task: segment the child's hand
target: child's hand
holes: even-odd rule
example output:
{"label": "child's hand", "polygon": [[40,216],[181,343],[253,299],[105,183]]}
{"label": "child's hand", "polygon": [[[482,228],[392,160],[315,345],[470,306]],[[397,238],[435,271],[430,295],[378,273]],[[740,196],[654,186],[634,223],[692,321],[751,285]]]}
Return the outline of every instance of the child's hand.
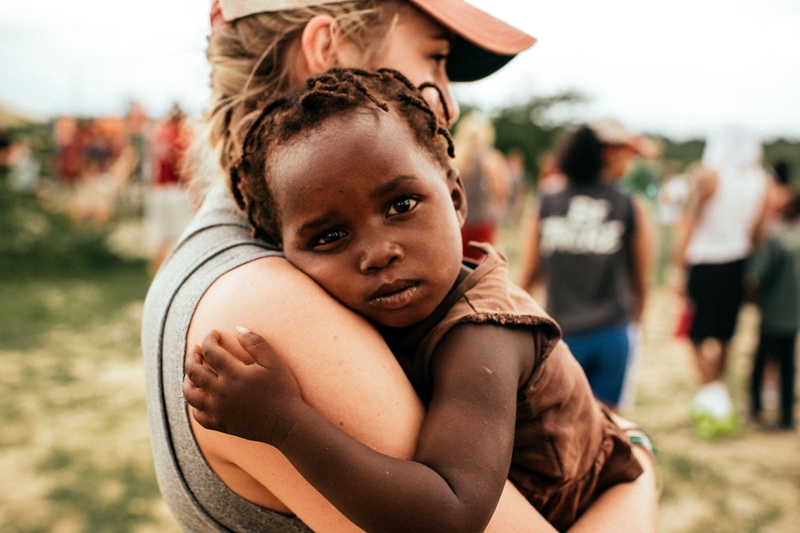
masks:
{"label": "child's hand", "polygon": [[307,406],[303,402],[298,384],[283,360],[262,337],[243,328],[237,328],[237,341],[259,364],[244,364],[220,345],[218,332],[213,331],[205,337],[202,347],[196,346],[187,354],[183,390],[187,403],[194,408],[194,418],[205,428],[226,433],[250,440],[259,441],[279,447]]}

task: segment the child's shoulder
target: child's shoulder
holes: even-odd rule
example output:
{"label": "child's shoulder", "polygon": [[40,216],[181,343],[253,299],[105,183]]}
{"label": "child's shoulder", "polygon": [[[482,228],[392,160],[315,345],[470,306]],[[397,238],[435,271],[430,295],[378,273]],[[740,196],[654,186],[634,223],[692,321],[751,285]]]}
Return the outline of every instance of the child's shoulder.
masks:
{"label": "child's shoulder", "polygon": [[464,280],[459,289],[462,295],[462,303],[467,306],[469,314],[488,315],[503,314],[535,315],[550,319],[542,307],[523,289],[509,280],[507,269],[507,261],[504,255],[488,243],[473,244],[487,255],[484,262],[478,265],[470,276]]}
{"label": "child's shoulder", "polygon": [[545,352],[549,353],[561,337],[560,327],[530,295],[508,279],[505,258],[502,254],[489,245],[481,244],[480,248],[488,254],[486,258],[456,289],[452,304],[435,329],[439,335],[461,324],[490,324],[518,328],[526,328],[542,336]]}

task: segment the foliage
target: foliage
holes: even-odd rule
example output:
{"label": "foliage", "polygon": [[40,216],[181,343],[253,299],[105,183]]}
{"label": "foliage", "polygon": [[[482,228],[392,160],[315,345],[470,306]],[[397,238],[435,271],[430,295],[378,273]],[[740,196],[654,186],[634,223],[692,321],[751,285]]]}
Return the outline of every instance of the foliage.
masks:
{"label": "foliage", "polygon": [[14,142],[25,142],[33,151],[34,156],[41,165],[41,177],[45,179],[52,179],[55,174],[55,147],[52,140],[53,132],[53,122],[44,123],[36,122],[23,122],[11,127],[7,128],[6,132],[9,138]]}
{"label": "foliage", "polygon": [[[701,160],[705,143],[704,139],[693,139],[682,141],[675,141],[665,137],[653,136],[653,138],[658,140],[663,148],[662,156],[665,166],[665,174],[684,172],[688,166]],[[793,171],[792,175],[795,183],[800,183],[800,141],[780,138],[763,143],[764,156],[761,161],[765,167],[769,167],[779,160],[786,161]]]}
{"label": "foliage", "polygon": [[[574,106],[585,102],[586,98],[578,92],[562,92],[554,95],[533,97],[523,104],[508,106],[492,112],[492,122],[495,128],[497,149],[506,154],[513,150],[519,150],[524,154],[529,185],[535,186],[540,173],[543,156],[554,149],[566,130],[573,124],[568,120],[560,120],[552,118],[562,106]],[[623,183],[628,189],[654,197],[663,177],[683,172],[692,164],[701,161],[705,140],[701,138],[674,140],[662,135],[646,135],[662,147],[661,157],[655,162],[637,162],[631,169]],[[777,139],[764,143],[763,163],[767,168],[779,160],[786,161],[789,165],[793,181],[800,186],[800,140]],[[462,117],[479,110],[478,105],[462,105]],[[457,131],[458,122],[453,126]]]}
{"label": "foliage", "polygon": [[783,139],[778,139],[764,145],[764,161],[766,165],[771,165],[780,160],[784,161],[789,165],[790,171],[790,178],[796,186],[800,185],[800,142]]}
{"label": "foliage", "polygon": [[109,230],[86,225],[76,225],[66,215],[43,208],[35,197],[15,192],[9,188],[5,179],[0,179],[0,280],[19,279],[46,276],[68,276],[80,273],[90,273],[115,268],[144,266],[143,262],[121,258],[108,249],[106,240]]}
{"label": "foliage", "polygon": [[652,199],[656,197],[662,177],[662,168],[658,163],[641,159],[634,160],[625,176],[621,179],[621,187],[625,190],[629,192],[642,194]]}
{"label": "foliage", "polygon": [[700,161],[705,144],[704,139],[693,139],[682,141],[674,141],[664,137],[653,137],[658,140],[663,148],[662,157],[666,164],[665,174],[671,174],[683,172],[692,163]]}
{"label": "foliage", "polygon": [[572,105],[582,102],[583,98],[580,94],[572,92],[565,92],[551,96],[531,98],[527,103],[502,109],[494,116],[493,121],[496,131],[496,147],[506,154],[513,149],[519,150],[524,154],[527,173],[533,187],[539,175],[542,156],[552,149],[567,125],[551,121],[548,115],[555,107],[565,105]]}
{"label": "foliage", "polygon": [[[491,120],[495,128],[496,138],[495,147],[505,154],[513,150],[518,150],[525,156],[526,174],[530,186],[535,187],[539,175],[542,156],[551,150],[569,123],[551,119],[552,112],[562,106],[572,106],[583,102],[585,97],[575,92],[563,92],[550,96],[534,97],[522,104],[502,108],[494,113]],[[462,118],[479,109],[474,106],[462,106]],[[453,127],[457,130],[458,122]]]}

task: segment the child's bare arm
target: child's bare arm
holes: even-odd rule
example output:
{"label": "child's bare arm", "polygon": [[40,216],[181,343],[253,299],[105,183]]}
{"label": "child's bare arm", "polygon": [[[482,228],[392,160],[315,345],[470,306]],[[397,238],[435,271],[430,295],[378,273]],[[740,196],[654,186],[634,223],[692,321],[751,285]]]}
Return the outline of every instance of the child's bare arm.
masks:
{"label": "child's bare arm", "polygon": [[259,354],[258,364],[245,364],[220,346],[219,334],[214,330],[204,338],[202,347],[196,345],[186,356],[183,390],[187,403],[195,409],[194,417],[203,427],[279,447],[280,439],[291,430],[291,425],[306,409],[311,410],[303,400],[296,380],[282,359],[263,338],[243,328],[236,333],[240,344],[252,354]]}
{"label": "child's bare arm", "polygon": [[[300,473],[348,518],[367,531],[464,532],[484,530],[496,506],[507,476],[513,445],[517,389],[526,364],[524,354],[533,354],[533,338],[528,332],[487,325],[463,325],[454,329],[442,342],[433,361],[434,396],[423,426],[414,461],[403,461],[384,456],[363,445],[308,407],[297,403],[300,394],[292,391],[293,383],[285,379],[280,359],[261,337],[250,333],[240,337],[244,347],[266,369],[251,369],[243,364],[230,364],[232,358],[210,337],[204,345],[206,366],[199,352],[187,359],[187,378],[184,389],[189,403],[199,411],[197,420],[204,426],[275,445]],[[503,357],[488,357],[493,353],[504,353]]]}

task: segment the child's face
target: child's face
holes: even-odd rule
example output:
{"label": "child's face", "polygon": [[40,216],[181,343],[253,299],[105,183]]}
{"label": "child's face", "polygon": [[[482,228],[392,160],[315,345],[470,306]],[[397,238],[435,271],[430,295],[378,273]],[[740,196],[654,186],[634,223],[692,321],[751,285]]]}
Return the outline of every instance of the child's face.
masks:
{"label": "child's face", "polygon": [[319,127],[276,148],[267,164],[272,189],[280,211],[284,249],[287,259],[347,306],[374,321],[388,326],[399,327],[416,323],[430,315],[452,287],[459,273],[462,254],[460,228],[466,210],[462,182],[455,171],[447,172],[416,142],[410,129],[394,112],[359,110],[329,119]]}

